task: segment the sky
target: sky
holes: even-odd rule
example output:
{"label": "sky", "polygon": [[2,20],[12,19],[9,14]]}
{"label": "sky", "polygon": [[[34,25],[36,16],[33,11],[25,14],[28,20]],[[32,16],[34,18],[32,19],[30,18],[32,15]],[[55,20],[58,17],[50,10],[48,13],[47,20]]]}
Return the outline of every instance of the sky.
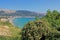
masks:
{"label": "sky", "polygon": [[38,12],[45,12],[49,9],[52,10],[56,10],[60,11],[60,0],[0,0],[0,8],[13,10],[26,10]]}

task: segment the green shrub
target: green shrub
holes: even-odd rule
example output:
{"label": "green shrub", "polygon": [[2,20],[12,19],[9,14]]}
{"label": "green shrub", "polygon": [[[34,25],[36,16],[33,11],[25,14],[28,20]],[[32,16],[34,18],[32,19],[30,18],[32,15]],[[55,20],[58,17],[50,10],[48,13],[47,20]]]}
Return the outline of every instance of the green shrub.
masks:
{"label": "green shrub", "polygon": [[52,11],[48,10],[46,16],[45,16],[40,19],[37,18],[35,21],[27,23],[26,25],[22,30],[22,40],[59,40],[60,38],[60,13],[57,11],[56,10]]}

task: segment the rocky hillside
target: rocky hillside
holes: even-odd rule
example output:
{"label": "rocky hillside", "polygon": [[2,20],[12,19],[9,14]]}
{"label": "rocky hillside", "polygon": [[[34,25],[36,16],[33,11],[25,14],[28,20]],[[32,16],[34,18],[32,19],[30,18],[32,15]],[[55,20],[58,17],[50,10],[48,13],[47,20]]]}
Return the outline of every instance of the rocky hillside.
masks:
{"label": "rocky hillside", "polygon": [[43,13],[39,13],[30,11],[24,10],[12,10],[4,9],[0,9],[0,16],[37,16],[41,17],[45,15]]}

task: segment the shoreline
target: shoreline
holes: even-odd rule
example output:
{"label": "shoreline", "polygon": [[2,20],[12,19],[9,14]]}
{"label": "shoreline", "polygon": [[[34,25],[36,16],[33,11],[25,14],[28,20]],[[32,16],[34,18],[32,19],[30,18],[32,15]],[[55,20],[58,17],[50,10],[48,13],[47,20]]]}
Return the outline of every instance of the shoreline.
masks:
{"label": "shoreline", "polygon": [[17,18],[36,18],[34,17],[28,16],[22,17],[24,16],[10,16],[8,19],[11,24],[15,26],[13,22],[14,19]]}

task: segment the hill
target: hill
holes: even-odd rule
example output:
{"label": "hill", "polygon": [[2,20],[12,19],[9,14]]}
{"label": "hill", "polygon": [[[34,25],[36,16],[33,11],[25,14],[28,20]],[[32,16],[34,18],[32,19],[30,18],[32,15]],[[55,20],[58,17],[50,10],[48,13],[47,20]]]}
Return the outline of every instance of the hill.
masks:
{"label": "hill", "polygon": [[24,10],[12,10],[4,9],[0,9],[0,16],[37,16],[41,17],[45,15],[43,13],[39,13],[30,11]]}
{"label": "hill", "polygon": [[0,40],[18,40],[16,39],[20,40],[20,38],[21,34],[20,36],[21,29],[14,26],[8,21],[4,22],[0,21]]}
{"label": "hill", "polygon": [[54,10],[52,11],[48,10],[46,16],[43,17],[38,19],[37,17],[35,21],[31,21],[26,24],[22,30],[22,40],[60,40],[60,12],[56,11],[58,10]]}

